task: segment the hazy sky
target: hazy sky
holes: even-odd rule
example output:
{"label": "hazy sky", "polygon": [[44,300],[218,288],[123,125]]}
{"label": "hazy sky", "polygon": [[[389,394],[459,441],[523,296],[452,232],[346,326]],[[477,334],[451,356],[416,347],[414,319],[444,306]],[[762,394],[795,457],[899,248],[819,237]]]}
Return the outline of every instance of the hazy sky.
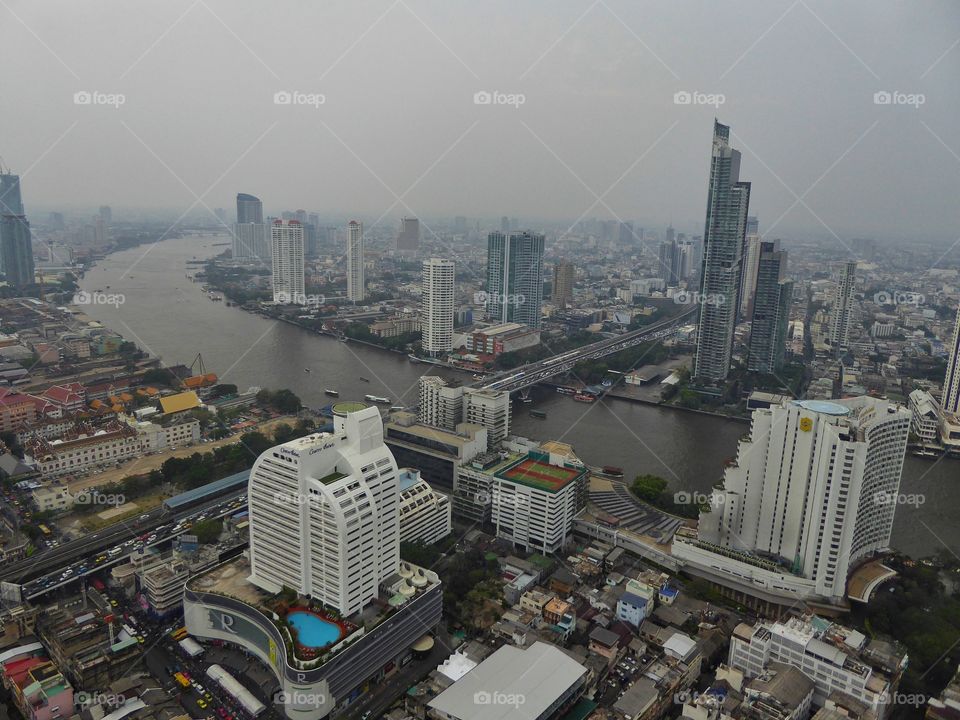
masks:
{"label": "hazy sky", "polygon": [[[26,209],[95,206],[171,208],[182,213],[200,196],[208,207],[232,207],[236,191],[254,192],[270,212],[299,208],[393,223],[401,214],[574,219],[581,215],[639,220],[651,228],[669,222],[690,230],[702,227],[713,116],[732,126],[733,144],[743,152],[742,178],[753,181],[751,213],[760,215],[762,229],[787,238],[822,234],[955,240],[960,234],[960,2],[803,1],[641,2],[618,0],[365,0],[325,1],[156,0],[1,0],[0,5],[0,104],[0,156],[21,175]],[[524,104],[474,104],[474,94],[482,91],[524,95]],[[275,92],[323,95],[323,104],[276,104]],[[77,105],[75,93],[123,94],[122,106],[102,95]],[[679,105],[675,92],[723,95]],[[905,93],[890,104],[875,104],[877,91]]]}

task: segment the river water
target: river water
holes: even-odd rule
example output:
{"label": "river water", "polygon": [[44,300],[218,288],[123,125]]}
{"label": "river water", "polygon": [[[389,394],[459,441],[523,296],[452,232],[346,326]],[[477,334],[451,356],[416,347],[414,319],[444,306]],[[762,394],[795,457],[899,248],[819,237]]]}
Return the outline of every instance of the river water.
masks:
{"label": "river water", "polygon": [[[272,389],[290,388],[311,408],[328,404],[324,388],[338,389],[341,399],[359,399],[368,394],[387,396],[396,404],[416,404],[418,377],[438,370],[428,365],[410,363],[406,356],[318,335],[209,300],[199,284],[186,278],[201,266],[187,264],[222,252],[227,237],[208,235],[174,239],[113,254],[92,269],[81,284],[84,290],[123,296],[122,304],[90,304],[83,311],[170,364],[191,364],[199,353],[208,372],[216,372],[223,382],[236,384],[242,392],[252,385]],[[534,438],[568,441],[587,464],[623,466],[627,478],[647,472],[669,479],[672,489],[705,492],[721,477],[723,463],[736,454],[737,440],[748,431],[747,423],[612,399],[588,405],[540,388],[533,389],[534,404],[515,404],[512,432]],[[892,542],[894,547],[918,558],[945,548],[960,555],[960,460],[943,460],[937,463],[907,456],[900,492],[925,501],[898,507]],[[528,417],[531,407],[548,412],[544,420]]]}

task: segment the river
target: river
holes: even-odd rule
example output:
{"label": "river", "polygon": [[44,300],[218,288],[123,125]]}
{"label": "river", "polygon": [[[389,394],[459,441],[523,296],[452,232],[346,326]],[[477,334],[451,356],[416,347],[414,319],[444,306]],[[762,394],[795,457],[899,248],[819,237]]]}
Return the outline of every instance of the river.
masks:
{"label": "river", "polygon": [[[200,285],[186,278],[200,268],[187,262],[208,258],[224,250],[225,236],[188,236],[114,253],[90,270],[81,284],[84,290],[122,295],[123,303],[86,305],[84,311],[168,364],[191,364],[199,353],[208,372],[216,372],[223,382],[236,384],[242,391],[253,385],[271,389],[290,388],[311,408],[327,404],[324,388],[338,389],[341,399],[360,398],[367,394],[389,396],[395,404],[415,404],[419,376],[438,371],[430,365],[410,363],[406,356],[352,343],[344,343],[209,300]],[[737,440],[748,431],[747,423],[612,399],[588,405],[537,387],[530,405],[515,404],[512,431],[528,437],[568,441],[587,464],[623,466],[627,478],[645,472],[668,478],[672,488],[705,492],[721,477],[723,463],[736,454]],[[924,500],[920,503],[898,507],[892,543],[897,549],[919,558],[945,548],[960,553],[960,526],[954,514],[960,507],[960,460],[931,461],[907,456],[900,492]],[[542,420],[529,417],[529,408],[545,410],[548,418]]]}

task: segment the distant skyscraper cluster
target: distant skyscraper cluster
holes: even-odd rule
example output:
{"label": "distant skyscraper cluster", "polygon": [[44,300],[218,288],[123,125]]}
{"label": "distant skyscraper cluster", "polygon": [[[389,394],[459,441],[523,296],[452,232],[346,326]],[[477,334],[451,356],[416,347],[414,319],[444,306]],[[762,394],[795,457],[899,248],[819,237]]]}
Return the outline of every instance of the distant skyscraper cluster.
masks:
{"label": "distant skyscraper cluster", "polygon": [[486,301],[486,313],[489,318],[501,322],[516,322],[540,329],[543,288],[543,262],[545,238],[543,234],[525,232],[491,232],[488,237],[488,255]]}
{"label": "distant skyscraper cluster", "polygon": [[19,176],[3,172],[0,176],[0,260],[7,284],[18,289],[34,283],[34,264],[30,224],[26,218],[22,201]]}
{"label": "distant skyscraper cluster", "polygon": [[702,380],[716,382],[725,380],[729,372],[741,295],[743,252],[750,197],[750,183],[739,181],[741,153],[729,146],[729,127],[715,121],[708,193],[700,290],[700,313],[694,376]]}

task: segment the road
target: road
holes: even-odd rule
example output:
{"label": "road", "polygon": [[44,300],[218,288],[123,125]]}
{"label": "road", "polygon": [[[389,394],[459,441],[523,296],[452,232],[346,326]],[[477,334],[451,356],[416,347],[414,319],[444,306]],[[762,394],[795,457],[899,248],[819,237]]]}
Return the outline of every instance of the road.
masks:
{"label": "road", "polygon": [[645,327],[610,338],[555,356],[519,367],[486,378],[477,385],[483,389],[506,391],[516,391],[536,384],[551,377],[567,372],[583,360],[600,358],[648,341],[662,339],[673,334],[680,325],[689,322],[689,317],[698,311],[698,306],[694,305],[680,314]]}

